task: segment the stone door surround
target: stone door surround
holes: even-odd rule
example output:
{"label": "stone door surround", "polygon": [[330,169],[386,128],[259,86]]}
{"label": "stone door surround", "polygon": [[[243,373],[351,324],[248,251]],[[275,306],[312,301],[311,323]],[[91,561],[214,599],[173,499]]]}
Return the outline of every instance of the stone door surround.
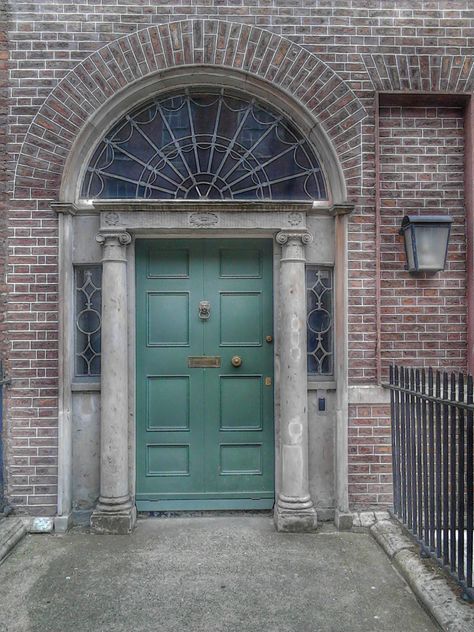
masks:
{"label": "stone door surround", "polygon": [[[276,528],[280,531],[311,531],[317,527],[317,515],[309,492],[308,475],[308,424],[306,346],[305,253],[305,247],[313,239],[306,227],[307,213],[315,212],[310,204],[284,204],[264,205],[267,210],[231,210],[222,203],[209,203],[204,207],[197,203],[180,205],[180,210],[164,210],[164,204],[151,202],[97,202],[93,206],[100,214],[100,229],[97,240],[103,247],[103,305],[101,418],[100,499],[90,521],[96,533],[129,533],[133,528],[137,513],[130,492],[129,444],[128,358],[127,354],[129,325],[128,321],[127,252],[134,236],[201,236],[208,238],[224,236],[272,236],[281,248],[279,285],[274,294],[278,296],[279,382],[279,445],[276,462],[279,485],[274,514]],[[338,214],[348,212],[346,206],[315,210],[319,213]]]}

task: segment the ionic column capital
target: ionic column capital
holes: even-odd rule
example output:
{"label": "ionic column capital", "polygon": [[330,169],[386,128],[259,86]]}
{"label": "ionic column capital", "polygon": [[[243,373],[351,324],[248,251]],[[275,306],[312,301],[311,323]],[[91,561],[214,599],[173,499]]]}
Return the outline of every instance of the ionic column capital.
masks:
{"label": "ionic column capital", "polygon": [[284,245],[293,240],[300,241],[303,245],[307,245],[313,241],[313,236],[309,232],[305,231],[297,231],[293,230],[289,231],[283,230],[276,234],[275,240],[281,245]]}
{"label": "ionic column capital", "polygon": [[96,240],[103,248],[103,261],[126,261],[126,247],[132,242],[132,236],[126,231],[122,230],[118,231],[107,230],[103,230],[96,235]]}
{"label": "ionic column capital", "polygon": [[297,231],[293,230],[289,231],[284,230],[277,233],[275,237],[277,243],[282,246],[282,253],[281,262],[302,261],[306,261],[305,250],[305,246],[311,243],[313,240],[312,234],[306,231]]}
{"label": "ionic column capital", "polygon": [[113,245],[126,246],[130,244],[132,240],[132,236],[126,231],[123,230],[119,231],[103,230],[96,235],[96,241],[101,245]]}

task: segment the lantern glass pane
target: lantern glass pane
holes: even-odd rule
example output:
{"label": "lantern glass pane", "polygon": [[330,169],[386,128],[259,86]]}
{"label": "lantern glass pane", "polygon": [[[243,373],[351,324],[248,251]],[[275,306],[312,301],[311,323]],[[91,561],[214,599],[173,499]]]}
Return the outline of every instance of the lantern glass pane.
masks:
{"label": "lantern glass pane", "polygon": [[443,270],[445,265],[446,249],[450,228],[449,224],[415,224],[414,228],[415,234],[417,257],[419,270],[434,271]]}
{"label": "lantern glass pane", "polygon": [[414,258],[413,246],[412,233],[412,228],[410,225],[404,232],[406,254],[407,258],[408,270],[412,271],[416,269]]}

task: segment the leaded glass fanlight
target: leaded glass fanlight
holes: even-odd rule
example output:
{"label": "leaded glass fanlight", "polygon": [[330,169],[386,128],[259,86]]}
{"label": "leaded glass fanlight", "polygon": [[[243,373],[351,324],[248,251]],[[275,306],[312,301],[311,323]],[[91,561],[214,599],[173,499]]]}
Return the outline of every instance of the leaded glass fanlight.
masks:
{"label": "leaded glass fanlight", "polygon": [[82,189],[82,197],[107,199],[128,198],[142,199],[287,200],[297,201],[327,199],[324,177],[314,150],[296,127],[285,117],[259,102],[222,91],[214,94],[187,92],[157,98],[126,115],[110,130],[99,144],[89,164]]}

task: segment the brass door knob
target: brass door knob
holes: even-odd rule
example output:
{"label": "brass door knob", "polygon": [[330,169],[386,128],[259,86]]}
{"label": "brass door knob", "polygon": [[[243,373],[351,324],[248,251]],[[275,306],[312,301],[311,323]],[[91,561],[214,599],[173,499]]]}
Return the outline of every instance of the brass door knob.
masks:
{"label": "brass door knob", "polygon": [[235,356],[232,357],[231,362],[234,367],[240,367],[242,363],[242,360],[240,356],[235,355]]}

